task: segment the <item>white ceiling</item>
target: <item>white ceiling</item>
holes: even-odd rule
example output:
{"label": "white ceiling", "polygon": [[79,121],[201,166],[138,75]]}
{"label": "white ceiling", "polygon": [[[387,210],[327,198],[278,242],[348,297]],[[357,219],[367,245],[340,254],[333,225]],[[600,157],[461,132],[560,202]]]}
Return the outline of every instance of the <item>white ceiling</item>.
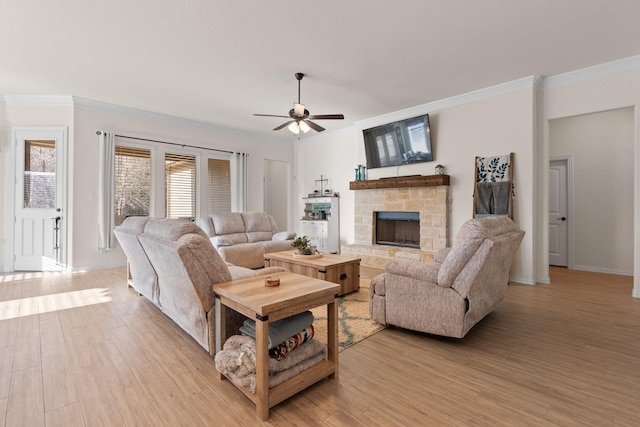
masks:
{"label": "white ceiling", "polygon": [[[340,129],[357,121],[532,75],[549,76],[640,54],[640,0],[380,0],[271,1],[222,0],[62,0],[50,1],[0,0],[0,94],[70,95],[274,136],[271,129],[285,120],[276,118],[252,117],[252,113],[286,114],[298,96],[294,72],[303,72],[301,100],[313,114],[344,113],[345,121],[317,121],[329,131]],[[278,131],[284,139],[293,137],[286,129]]]}

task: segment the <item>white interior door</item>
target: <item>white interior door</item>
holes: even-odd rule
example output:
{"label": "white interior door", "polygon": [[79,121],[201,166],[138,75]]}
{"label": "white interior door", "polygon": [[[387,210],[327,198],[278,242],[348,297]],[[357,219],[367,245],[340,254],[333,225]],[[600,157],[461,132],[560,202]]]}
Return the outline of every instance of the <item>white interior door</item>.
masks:
{"label": "white interior door", "polygon": [[14,213],[15,217],[14,228],[14,271],[37,271],[60,270],[64,263],[63,214],[65,181],[64,176],[64,156],[66,141],[66,128],[24,128],[14,130],[15,139],[15,186]]}
{"label": "white interior door", "polygon": [[568,214],[568,175],[567,160],[551,160],[549,164],[549,265],[568,267],[568,223],[569,219]]}

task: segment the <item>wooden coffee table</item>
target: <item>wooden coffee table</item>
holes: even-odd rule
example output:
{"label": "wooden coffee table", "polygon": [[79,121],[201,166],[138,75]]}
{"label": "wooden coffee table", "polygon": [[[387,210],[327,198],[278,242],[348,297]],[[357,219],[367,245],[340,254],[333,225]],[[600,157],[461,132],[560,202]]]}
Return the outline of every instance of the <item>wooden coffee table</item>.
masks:
{"label": "wooden coffee table", "polygon": [[274,266],[280,266],[286,268],[292,272],[340,284],[341,288],[339,295],[342,295],[359,290],[360,266],[361,258],[352,258],[336,254],[331,254],[325,253],[319,258],[299,256],[295,256],[295,250],[289,250],[280,252],[268,253],[264,255],[265,263],[265,267]]}
{"label": "wooden coffee table", "polygon": [[[280,277],[280,286],[266,287],[264,283],[266,275],[217,284],[212,287],[216,297],[216,352],[220,351],[225,340],[224,311],[226,306],[250,318],[256,320],[256,383],[255,394],[245,389],[238,387],[256,406],[257,415],[262,420],[267,420],[269,416],[269,408],[283,401],[298,392],[326,377],[338,379],[338,319],[336,297],[341,287],[337,284],[289,272],[284,272],[270,275]],[[269,323],[323,305],[327,305],[327,359],[277,386],[270,389],[268,383],[268,331]],[[219,373],[219,378],[224,379],[223,375]]]}

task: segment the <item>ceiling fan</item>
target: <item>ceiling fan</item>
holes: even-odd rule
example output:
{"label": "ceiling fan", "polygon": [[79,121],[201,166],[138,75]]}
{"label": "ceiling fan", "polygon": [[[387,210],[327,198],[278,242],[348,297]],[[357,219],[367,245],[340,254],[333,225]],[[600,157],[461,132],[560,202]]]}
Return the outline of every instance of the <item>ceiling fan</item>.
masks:
{"label": "ceiling fan", "polygon": [[274,117],[289,118],[290,120],[280,125],[272,130],[276,131],[286,127],[295,134],[299,134],[301,130],[306,133],[311,129],[313,129],[318,132],[322,132],[326,129],[310,120],[344,119],[344,114],[338,114],[311,115],[304,105],[300,103],[300,82],[305,75],[302,73],[296,73],[295,76],[298,81],[298,99],[297,103],[294,103],[294,107],[289,111],[288,116],[282,115],[260,114],[254,114],[254,116]]}

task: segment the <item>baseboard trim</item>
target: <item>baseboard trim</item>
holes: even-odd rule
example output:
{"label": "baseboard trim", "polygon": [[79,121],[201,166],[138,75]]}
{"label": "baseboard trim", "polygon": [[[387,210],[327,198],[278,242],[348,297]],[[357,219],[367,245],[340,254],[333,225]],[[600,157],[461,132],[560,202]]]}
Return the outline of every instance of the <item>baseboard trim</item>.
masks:
{"label": "baseboard trim", "polygon": [[510,278],[510,283],[514,283],[526,285],[535,285],[541,282],[535,280],[521,277],[517,277],[515,278]]}
{"label": "baseboard trim", "polygon": [[621,271],[617,270],[598,267],[579,265],[574,265],[571,269],[578,270],[598,273],[609,274],[628,276],[634,276],[633,271],[629,272],[630,271]]}
{"label": "baseboard trim", "polygon": [[72,267],[65,271],[67,271],[73,273],[79,273],[97,270],[106,269],[117,268],[122,267],[126,267],[126,261],[125,263],[121,263],[109,265],[91,266],[86,266]]}

